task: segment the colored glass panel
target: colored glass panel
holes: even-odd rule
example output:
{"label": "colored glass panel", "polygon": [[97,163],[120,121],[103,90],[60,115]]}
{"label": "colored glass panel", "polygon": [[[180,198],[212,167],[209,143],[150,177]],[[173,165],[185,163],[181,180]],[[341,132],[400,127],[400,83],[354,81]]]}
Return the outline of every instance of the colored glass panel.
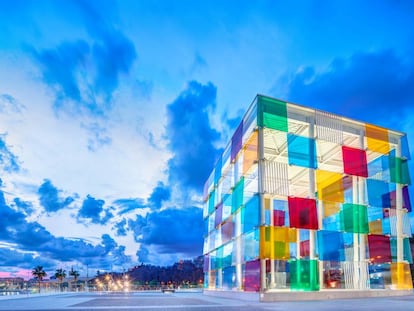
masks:
{"label": "colored glass panel", "polygon": [[410,160],[411,158],[411,154],[409,148],[408,140],[407,139],[407,135],[405,135],[401,137],[401,153],[402,157],[407,158],[405,159]]}
{"label": "colored glass panel", "polygon": [[410,212],[412,211],[410,199],[408,188],[407,186],[404,186],[402,190],[403,194],[403,208],[407,209],[408,212]]}
{"label": "colored glass panel", "polygon": [[340,212],[341,218],[341,224],[343,231],[347,232],[358,233],[369,233],[367,207],[363,205],[354,204],[350,203],[344,203],[342,206],[342,211]]}
{"label": "colored glass panel", "polygon": [[368,243],[370,262],[375,263],[384,263],[391,262],[392,260],[390,244],[390,238],[389,236],[381,235],[374,235],[370,234],[372,235],[368,235]]}
{"label": "colored glass panel", "polygon": [[232,213],[234,213],[243,203],[244,184],[244,178],[242,177],[235,187],[232,194]]}
{"label": "colored glass panel", "polygon": [[215,196],[216,191],[214,190],[213,190],[210,195],[209,199],[208,200],[208,213],[211,214],[215,209]]}
{"label": "colored glass panel", "polygon": [[221,202],[217,207],[215,214],[215,227],[216,227],[221,224],[222,220],[222,217],[223,205]]}
{"label": "colored glass panel", "polygon": [[253,261],[249,261],[245,263],[243,277],[243,286],[245,291],[252,291],[256,292],[259,291],[260,287],[260,262],[259,260],[255,260]]}
{"label": "colored glass panel", "polygon": [[310,242],[309,240],[305,240],[300,242],[300,256],[303,257],[309,257],[310,255]]}
{"label": "colored glass panel", "polygon": [[289,216],[290,226],[294,228],[313,229],[318,229],[318,225],[316,205],[316,201],[313,199],[304,198],[288,197]]}
{"label": "colored glass panel", "polygon": [[288,259],[290,256],[290,243],[296,241],[296,229],[283,227],[260,227],[260,258],[281,259]]}
{"label": "colored glass panel", "polygon": [[291,290],[297,290],[314,291],[319,290],[319,283],[318,264],[317,260],[290,260],[289,263],[290,274]]}
{"label": "colored glass panel", "polygon": [[383,220],[380,219],[376,220],[369,222],[369,232],[372,234],[382,234],[383,232],[382,225],[382,221]]}
{"label": "colored glass panel", "polygon": [[226,195],[223,199],[223,209],[222,220],[224,221],[231,215],[232,209],[232,195],[230,194],[228,195]]}
{"label": "colored glass panel", "polygon": [[381,180],[367,179],[367,183],[368,201],[370,206],[381,207],[385,208],[386,207],[391,207],[391,203],[389,193],[390,189],[389,188],[389,184]]}
{"label": "colored glass panel", "polygon": [[222,275],[223,288],[227,289],[231,289],[235,287],[236,287],[236,270],[234,266],[223,268]]}
{"label": "colored glass panel", "polygon": [[342,150],[344,170],[346,174],[364,177],[368,177],[367,160],[366,155],[366,151],[358,149],[345,146],[342,146]]}
{"label": "colored glass panel", "polygon": [[288,132],[288,163],[291,165],[295,165],[303,167],[312,168],[317,168],[316,144],[314,139],[295,135]]}
{"label": "colored glass panel", "polygon": [[391,263],[391,276],[392,284],[398,289],[407,290],[411,290],[413,287],[413,283],[411,277],[410,266],[408,265],[410,264],[397,262],[398,263]]}
{"label": "colored glass panel", "polygon": [[258,132],[254,131],[246,143],[244,147],[243,164],[243,175],[247,174],[246,173],[251,167],[253,165],[257,162],[258,158]]}
{"label": "colored glass panel", "polygon": [[245,233],[253,229],[258,226],[259,222],[259,210],[260,212],[259,205],[259,197],[260,196],[256,195],[249,200],[241,210],[241,219],[243,227],[242,232]]}
{"label": "colored glass panel", "polygon": [[390,148],[388,130],[384,128],[369,124],[366,124],[365,127],[368,149],[372,150],[373,151],[385,154],[387,154],[390,152]]}
{"label": "colored glass panel", "polygon": [[259,241],[260,235],[259,230],[255,230],[243,235],[242,236],[242,240],[243,260],[245,261],[249,261],[257,259],[259,256]]}
{"label": "colored glass panel", "polygon": [[389,157],[390,165],[390,176],[391,182],[408,185],[412,184],[411,183],[411,181],[409,173],[408,164],[407,160],[397,157],[391,156]]}
{"label": "colored glass panel", "polygon": [[[413,263],[413,260],[411,250],[410,242],[408,238],[403,238],[403,260],[406,261],[411,264]],[[393,262],[397,262],[398,258],[397,257],[397,238],[393,237],[391,237],[390,240],[391,249],[392,259]]]}
{"label": "colored glass panel", "polygon": [[232,138],[231,143],[231,161],[233,162],[242,147],[243,129],[243,122],[241,122],[235,132]]}
{"label": "colored glass panel", "polygon": [[323,213],[324,217],[328,217],[335,214],[339,213],[340,209],[340,203],[332,202],[324,202],[319,204],[323,204]]}
{"label": "colored glass panel", "polygon": [[276,226],[284,226],[285,224],[285,216],[286,216],[284,211],[278,210],[274,210],[273,213],[273,225]]}
{"label": "colored glass panel", "polygon": [[228,218],[226,222],[225,221],[221,227],[221,231],[222,239],[223,243],[226,243],[231,240],[234,236],[234,224],[231,218]]}
{"label": "colored glass panel", "polygon": [[344,202],[344,191],[343,178],[342,174],[338,173],[320,170],[316,170],[317,191],[318,197],[321,200],[329,202]]}
{"label": "colored glass panel", "polygon": [[221,155],[217,162],[215,167],[214,174],[214,184],[217,185],[222,175],[222,158]]}
{"label": "colored glass panel", "polygon": [[288,105],[284,102],[260,96],[259,95],[258,100],[258,126],[265,127],[281,131],[288,132],[287,106]]}
{"label": "colored glass panel", "polygon": [[339,232],[322,230],[317,232],[317,239],[319,255],[319,259],[326,261],[345,261],[343,233]]}

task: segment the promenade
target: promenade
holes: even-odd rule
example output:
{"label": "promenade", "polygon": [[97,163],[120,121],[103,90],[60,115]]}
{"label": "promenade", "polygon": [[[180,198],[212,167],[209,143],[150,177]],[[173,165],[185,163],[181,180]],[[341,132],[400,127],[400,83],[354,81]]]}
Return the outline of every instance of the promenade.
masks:
{"label": "promenade", "polygon": [[338,311],[391,311],[401,311],[414,310],[414,295],[401,297],[358,299],[315,301],[265,303],[246,301],[230,298],[221,298],[204,295],[200,292],[182,292],[172,293],[150,292],[115,293],[89,293],[68,293],[49,295],[27,295],[0,297],[0,310],[68,310],[76,311],[97,310],[103,310],[107,311],[116,310],[158,311],[163,310],[208,311],[232,310],[250,311],[259,310],[326,311],[331,310]]}

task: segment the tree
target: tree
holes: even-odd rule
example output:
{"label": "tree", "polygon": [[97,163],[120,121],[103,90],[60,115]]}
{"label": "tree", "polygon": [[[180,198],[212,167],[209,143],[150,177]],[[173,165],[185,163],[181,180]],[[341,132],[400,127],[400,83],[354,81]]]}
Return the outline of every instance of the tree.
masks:
{"label": "tree", "polygon": [[73,277],[74,279],[74,281],[77,289],[77,283],[79,275],[80,275],[78,271],[73,269],[73,266],[69,272],[69,275]]}
{"label": "tree", "polygon": [[43,269],[43,266],[39,266],[41,265],[37,266],[32,270],[32,274],[38,281],[38,290],[40,294],[40,284],[42,280],[47,274]]}
{"label": "tree", "polygon": [[62,292],[62,284],[63,280],[66,276],[66,272],[65,270],[60,268],[61,269],[56,269],[55,277],[59,280],[60,284],[60,289]]}

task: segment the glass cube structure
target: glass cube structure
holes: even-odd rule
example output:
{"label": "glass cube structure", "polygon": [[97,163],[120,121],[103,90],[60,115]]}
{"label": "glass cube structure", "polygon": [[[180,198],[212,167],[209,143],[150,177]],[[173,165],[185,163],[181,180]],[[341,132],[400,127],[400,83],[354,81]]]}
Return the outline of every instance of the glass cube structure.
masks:
{"label": "glass cube structure", "polygon": [[352,290],[388,289],[392,290],[411,289],[412,285],[409,264],[413,262],[410,246],[411,229],[408,214],[411,210],[408,186],[411,182],[407,162],[410,158],[405,134],[400,132],[264,96],[258,95],[252,103],[205,184],[204,193],[204,217],[205,225],[204,256],[205,288],[213,290],[264,291],[289,290],[293,291]]}

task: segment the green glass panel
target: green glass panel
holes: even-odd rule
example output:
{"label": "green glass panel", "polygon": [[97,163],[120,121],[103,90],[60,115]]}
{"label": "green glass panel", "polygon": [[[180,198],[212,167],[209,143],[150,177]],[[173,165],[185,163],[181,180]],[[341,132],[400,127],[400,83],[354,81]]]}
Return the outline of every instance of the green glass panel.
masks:
{"label": "green glass panel", "polygon": [[258,98],[258,125],[262,127],[266,127],[281,131],[288,132],[287,108],[287,104],[284,102],[260,96]]}
{"label": "green glass panel", "polygon": [[319,290],[319,281],[318,264],[317,260],[290,260],[289,263],[290,274],[291,288],[292,290],[307,291],[315,291]]}
{"label": "green glass panel", "polygon": [[233,191],[232,198],[232,213],[234,213],[243,203],[244,182],[244,178],[242,177],[235,187]]}
{"label": "green glass panel", "polygon": [[357,233],[368,233],[369,231],[368,218],[367,207],[363,205],[354,204],[350,203],[346,203],[342,205],[342,211],[340,212],[341,222],[341,229],[346,232]]}
{"label": "green glass panel", "polygon": [[411,183],[410,175],[409,174],[408,163],[406,159],[402,159],[398,157],[391,156],[389,157],[390,165],[390,174],[391,182],[408,185],[412,184]]}
{"label": "green glass panel", "polygon": [[[410,245],[409,238],[403,238],[403,260],[404,260],[411,264],[413,263],[413,259]],[[392,262],[397,262],[397,238],[391,238],[390,241],[391,248]]]}
{"label": "green glass panel", "polygon": [[214,211],[215,207],[215,192],[217,191],[213,190],[210,195],[210,196],[208,200],[208,213],[210,214]]}
{"label": "green glass panel", "polygon": [[218,248],[217,251],[216,263],[215,265],[216,269],[220,269],[223,268],[223,246],[222,246]]}
{"label": "green glass panel", "polygon": [[286,251],[287,247],[285,242],[275,241],[274,244],[274,258],[283,258],[287,257]]}

